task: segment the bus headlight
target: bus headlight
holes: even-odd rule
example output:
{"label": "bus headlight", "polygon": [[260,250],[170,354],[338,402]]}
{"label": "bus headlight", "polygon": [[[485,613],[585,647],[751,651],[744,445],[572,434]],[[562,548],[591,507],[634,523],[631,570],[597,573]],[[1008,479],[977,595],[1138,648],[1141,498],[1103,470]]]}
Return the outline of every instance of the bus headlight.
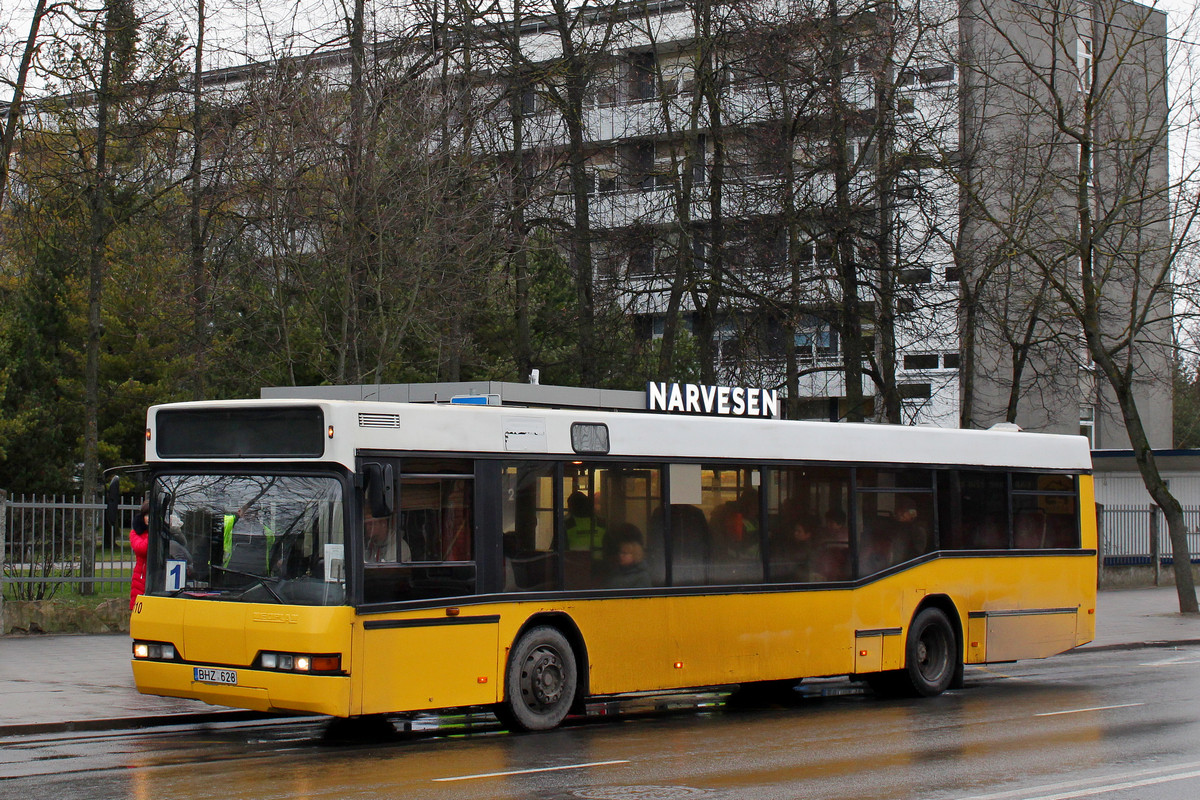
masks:
{"label": "bus headlight", "polygon": [[173,644],[160,642],[134,641],[132,650],[134,658],[140,660],[176,660],[176,651]]}
{"label": "bus headlight", "polygon": [[265,670],[308,673],[317,674],[341,674],[341,654],[321,654],[317,655],[274,652],[260,652],[258,660],[258,666]]}

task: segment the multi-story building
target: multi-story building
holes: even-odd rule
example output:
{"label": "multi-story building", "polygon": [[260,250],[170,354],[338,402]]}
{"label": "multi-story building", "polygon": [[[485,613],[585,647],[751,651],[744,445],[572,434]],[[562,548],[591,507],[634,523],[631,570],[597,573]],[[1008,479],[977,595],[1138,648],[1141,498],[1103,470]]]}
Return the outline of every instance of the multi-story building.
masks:
{"label": "multi-story building", "polygon": [[[1107,339],[1117,342],[1149,285],[1144,264],[1159,259],[1167,235],[1165,139],[1154,136],[1166,123],[1165,16],[1125,0],[969,0],[965,3],[767,2],[723,3],[663,0],[648,4],[585,4],[554,13],[451,30],[426,49],[390,46],[369,51],[369,59],[441,59],[448,67],[421,71],[432,99],[455,108],[440,136],[492,165],[526,228],[544,230],[569,262],[580,295],[631,314],[646,339],[696,347],[717,381],[782,387],[795,416],[987,427],[1007,419],[1029,429],[1088,433],[1097,447],[1125,447],[1121,417],[1091,365],[1079,323],[1064,300],[1082,263],[1079,212],[1086,207],[1100,224],[1086,251],[1095,268],[1122,276],[1105,283]],[[1143,412],[1154,446],[1171,445],[1169,313],[1129,331]],[[353,80],[350,53],[324,51],[313,60],[334,97]],[[265,70],[257,66],[215,71],[205,79],[211,96],[231,97]],[[304,249],[305,231],[287,228]]]}
{"label": "multi-story building", "polygon": [[[1157,130],[1165,120],[1164,16],[1137,4],[1124,2],[916,4],[744,5],[715,20],[713,7],[683,0],[584,15],[568,35],[554,17],[533,19],[521,28],[520,45],[528,72],[518,120],[508,119],[488,146],[512,154],[515,128],[522,159],[559,165],[540,208],[586,242],[599,289],[640,319],[648,336],[661,337],[678,325],[713,343],[717,378],[786,385],[801,416],[843,418],[854,413],[850,381],[860,382],[863,416],[912,423],[988,425],[1008,420],[1033,429],[1088,433],[1098,446],[1122,446],[1124,430],[1114,403],[1096,380],[1079,326],[1053,285],[1056,271],[1079,269],[1077,181],[1082,130],[1094,155],[1086,181],[1095,218],[1103,220],[1109,240],[1136,229],[1150,260],[1164,241],[1165,138],[1141,148],[1150,156],[1137,203],[1111,199],[1134,183],[1120,126]],[[1155,445],[1170,445],[1169,321],[1133,333],[1144,381],[1140,400]],[[1111,339],[1121,338],[1121,303],[1136,304],[1146,283],[1136,264],[1107,256],[1098,238],[1093,252],[1098,270],[1130,269],[1127,279],[1106,282]],[[1062,250],[1051,258],[1028,258],[1041,248]],[[1090,91],[1095,79],[1122,91]]]}

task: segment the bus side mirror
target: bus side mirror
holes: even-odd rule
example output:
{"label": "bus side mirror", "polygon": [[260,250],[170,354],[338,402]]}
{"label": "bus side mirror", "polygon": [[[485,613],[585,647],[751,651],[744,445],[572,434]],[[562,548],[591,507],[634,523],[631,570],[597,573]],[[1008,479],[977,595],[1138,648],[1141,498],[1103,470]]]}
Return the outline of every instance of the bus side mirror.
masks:
{"label": "bus side mirror", "polygon": [[109,483],[105,492],[105,525],[111,529],[115,529],[119,522],[120,481],[119,478],[114,476]]}
{"label": "bus side mirror", "polygon": [[373,462],[365,465],[366,473],[366,489],[367,501],[372,517],[388,517],[394,512],[394,476],[392,464],[385,465]]}

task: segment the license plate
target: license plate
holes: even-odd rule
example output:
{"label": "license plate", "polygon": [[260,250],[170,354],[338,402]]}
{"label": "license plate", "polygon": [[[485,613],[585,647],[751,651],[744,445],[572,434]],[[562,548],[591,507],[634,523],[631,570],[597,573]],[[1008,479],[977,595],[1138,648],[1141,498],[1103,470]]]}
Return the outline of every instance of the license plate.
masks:
{"label": "license plate", "polygon": [[233,670],[199,667],[194,667],[194,681],[207,683],[227,685],[237,685],[237,672]]}

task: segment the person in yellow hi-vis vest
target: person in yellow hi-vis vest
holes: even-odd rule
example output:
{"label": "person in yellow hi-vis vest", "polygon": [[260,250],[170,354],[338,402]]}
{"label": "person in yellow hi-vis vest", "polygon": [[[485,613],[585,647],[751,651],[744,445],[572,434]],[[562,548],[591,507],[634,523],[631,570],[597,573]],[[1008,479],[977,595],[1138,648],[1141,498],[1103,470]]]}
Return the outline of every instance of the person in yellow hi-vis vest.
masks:
{"label": "person in yellow hi-vis vest", "polygon": [[582,492],[576,491],[567,497],[568,516],[565,523],[565,530],[567,549],[571,551],[590,551],[594,560],[599,561],[603,559],[603,545],[605,534],[605,527],[595,516],[590,498]]}
{"label": "person in yellow hi-vis vest", "polygon": [[273,529],[264,522],[259,529],[258,509],[248,506],[244,506],[237,511],[223,516],[223,559],[222,566],[228,569],[242,572],[270,574],[270,556],[275,540]]}

